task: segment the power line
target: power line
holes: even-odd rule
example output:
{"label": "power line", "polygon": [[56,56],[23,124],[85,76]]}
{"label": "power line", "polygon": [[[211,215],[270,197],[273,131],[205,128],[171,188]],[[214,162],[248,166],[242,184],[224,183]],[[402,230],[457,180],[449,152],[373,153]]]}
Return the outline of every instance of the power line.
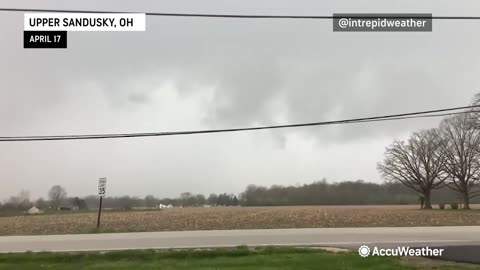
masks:
{"label": "power line", "polygon": [[399,117],[382,119],[378,119],[366,121],[360,121],[354,123],[371,122],[381,121],[400,120],[412,119],[427,118],[432,118],[448,116],[452,116],[461,114],[472,113],[480,113],[480,110],[473,110],[471,111],[465,111],[449,113],[437,114],[419,115],[411,116]]}
{"label": "power line", "polygon": [[78,135],[64,135],[42,136],[22,136],[0,137],[0,142],[37,141],[75,140],[106,139],[121,138],[144,137],[175,136],[178,135],[188,135],[214,133],[221,133],[273,129],[286,128],[291,128],[313,126],[318,126],[342,124],[360,123],[381,121],[411,119],[415,118],[436,117],[467,113],[478,112],[480,111],[473,111],[451,112],[454,111],[470,109],[480,107],[480,105],[473,105],[471,106],[467,106],[433,110],[389,115],[369,117],[339,120],[318,122],[294,124],[251,127],[224,129],[190,130],[192,131],[159,132],[145,133],[102,134]]}
{"label": "power line", "polygon": [[[81,10],[51,9],[34,9],[12,8],[0,8],[0,11],[11,12],[41,12],[64,13],[140,13],[144,13],[148,16],[180,17],[193,17],[216,18],[252,19],[328,19],[341,18],[331,15],[320,15],[316,16],[304,15],[268,15],[238,14],[190,13],[176,13],[154,12],[127,12],[103,11]],[[412,18],[419,19],[434,19],[457,20],[480,20],[480,16],[430,16],[426,17],[418,16],[413,17],[411,16],[389,16],[384,18],[397,19],[408,19]],[[363,19],[373,18],[371,16],[356,16],[352,15],[352,18]],[[374,18],[378,18],[378,16],[374,16]]]}

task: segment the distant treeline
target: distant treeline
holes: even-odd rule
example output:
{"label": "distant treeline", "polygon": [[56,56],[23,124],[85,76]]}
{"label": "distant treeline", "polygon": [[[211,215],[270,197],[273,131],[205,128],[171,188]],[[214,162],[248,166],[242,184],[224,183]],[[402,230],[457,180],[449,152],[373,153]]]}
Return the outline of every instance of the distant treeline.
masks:
{"label": "distant treeline", "polygon": [[[205,205],[216,206],[278,206],[301,205],[369,205],[400,204],[418,204],[419,194],[397,182],[379,184],[367,182],[361,180],[331,183],[324,179],[310,184],[291,186],[280,186],[276,185],[269,187],[250,185],[239,195],[225,193],[219,194],[211,194],[207,197],[201,194],[194,194],[186,192],[175,198],[158,198],[152,195],[142,198],[131,196],[105,197],[102,204],[106,208],[125,209],[142,208],[155,208],[160,204],[187,207],[200,207]],[[49,193],[49,200],[41,198],[32,202],[28,191],[23,190],[16,196],[12,196],[7,200],[0,204],[0,211],[24,211],[33,206],[43,209],[60,210],[73,210],[94,209],[98,207],[98,196],[92,195],[81,198],[77,197],[67,197],[65,189],[59,186],[54,186]],[[457,202],[459,195],[447,186],[433,191],[432,196],[432,203],[436,204]],[[472,203],[480,203],[480,199],[476,198]]]}
{"label": "distant treeline", "polygon": [[[148,195],[143,198],[132,196],[104,197],[102,204],[104,208],[124,209],[143,208],[157,208],[160,204],[167,205],[171,205],[177,207],[199,207],[207,205],[218,206],[236,206],[240,205],[240,201],[235,194],[229,194],[225,193],[219,194],[211,194],[207,197],[201,194],[193,194],[189,192],[185,192],[176,198],[158,198],[152,195]],[[54,211],[61,210],[79,210],[94,209],[98,208],[99,200],[99,196],[93,195],[82,197],[68,197],[65,188],[57,185],[51,188],[48,194],[48,199],[39,198],[35,201],[30,200],[30,193],[23,189],[18,195],[12,196],[7,200],[0,204],[0,211],[5,212],[25,211],[34,206],[42,210],[50,210]]]}
{"label": "distant treeline", "polygon": [[[372,205],[395,204],[417,204],[419,199],[419,194],[397,182],[379,184],[361,181],[363,180],[330,183],[325,180],[299,186],[271,186],[270,188],[259,186],[251,185],[247,187],[246,191],[241,194],[240,199],[242,205],[249,206],[277,206],[300,205]],[[458,194],[446,186],[433,191],[432,196],[433,203],[445,203],[458,202]]]}
{"label": "distant treeline", "polygon": [[[157,207],[161,204],[166,205],[171,205],[177,207],[198,207],[206,205],[219,206],[238,206],[240,203],[236,195],[224,193],[222,194],[210,194],[208,198],[201,194],[193,194],[189,192],[185,192],[176,198],[158,198],[152,195],[148,195],[143,198],[126,196],[116,197],[106,197],[103,201],[103,207],[108,208],[127,209],[144,207],[151,208]],[[98,207],[98,196],[88,196],[84,198],[89,209]]]}

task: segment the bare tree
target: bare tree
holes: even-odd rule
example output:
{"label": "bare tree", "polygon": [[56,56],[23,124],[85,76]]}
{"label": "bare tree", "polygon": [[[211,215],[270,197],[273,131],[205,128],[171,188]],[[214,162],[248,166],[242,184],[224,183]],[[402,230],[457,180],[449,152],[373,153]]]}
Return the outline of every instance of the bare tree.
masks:
{"label": "bare tree", "polygon": [[24,210],[29,208],[33,205],[32,204],[30,201],[30,192],[27,190],[22,189],[17,196],[11,196],[8,201],[8,204],[12,205],[15,209],[20,210]]}
{"label": "bare tree", "polygon": [[48,194],[48,196],[54,209],[58,209],[63,200],[66,198],[67,194],[66,190],[61,186],[59,185],[53,185]]}
{"label": "bare tree", "polygon": [[442,145],[442,153],[446,158],[444,169],[447,175],[447,183],[452,184],[448,186],[459,192],[463,196],[464,209],[470,209],[469,203],[470,199],[478,195],[480,191],[475,189],[480,181],[480,130],[472,127],[471,122],[471,117],[467,114],[460,114],[443,120],[440,125],[440,131],[441,135],[444,139]]}
{"label": "bare tree", "polygon": [[156,198],[152,195],[148,195],[144,198],[145,206],[148,207],[152,208],[158,206],[159,203],[157,198]]}
{"label": "bare tree", "polygon": [[[470,116],[471,123],[469,123],[473,125],[473,127],[480,128],[480,109],[479,107],[475,107],[470,109],[471,113],[467,115]],[[473,101],[471,104],[473,106],[480,106],[480,92],[474,96]]]}
{"label": "bare tree", "polygon": [[211,194],[210,194],[207,200],[207,203],[210,205],[216,205],[218,198],[219,197],[215,194],[213,193]]}
{"label": "bare tree", "polygon": [[470,105],[475,107],[469,109],[469,113],[465,114],[468,116],[468,123],[471,128],[480,129],[480,92],[474,96]]}
{"label": "bare tree", "polygon": [[378,164],[377,168],[384,178],[389,181],[397,181],[423,195],[425,209],[431,209],[431,190],[442,187],[446,178],[443,171],[445,163],[445,159],[441,154],[440,148],[442,139],[434,128],[413,133],[410,137],[407,142],[395,140],[390,146],[386,148],[384,162]]}
{"label": "bare tree", "polygon": [[43,199],[44,198],[40,198],[35,201],[35,206],[40,209],[44,209],[48,208],[48,202]]}

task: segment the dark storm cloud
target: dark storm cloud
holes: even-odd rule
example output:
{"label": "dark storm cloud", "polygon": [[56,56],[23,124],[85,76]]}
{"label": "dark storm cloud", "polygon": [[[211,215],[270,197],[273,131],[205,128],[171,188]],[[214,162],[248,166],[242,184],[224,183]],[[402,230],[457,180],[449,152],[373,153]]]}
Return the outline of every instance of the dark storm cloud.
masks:
{"label": "dark storm cloud", "polygon": [[[465,37],[467,30],[474,31],[476,25],[464,25],[464,33],[457,33],[457,25],[440,23],[433,33],[385,33],[332,33],[330,21],[286,21],[173,18],[149,17],[146,33],[70,33],[68,52],[44,53],[31,53],[15,48],[19,55],[8,69],[13,76],[2,83],[21,87],[20,92],[33,93],[35,101],[44,104],[61,102],[65,83],[75,81],[94,81],[103,85],[107,95],[120,107],[123,102],[146,103],[154,84],[137,86],[130,83],[139,79],[156,82],[172,81],[184,95],[210,86],[216,89],[207,120],[209,126],[236,126],[272,123],[279,112],[270,108],[268,104],[273,100],[283,98],[284,109],[290,122],[313,121],[424,109],[428,106],[437,107],[463,105],[468,97],[476,91],[473,77],[478,68],[479,57],[474,50],[480,45],[478,38],[470,38],[468,45],[454,40]],[[358,131],[349,135],[349,129],[345,128],[334,138],[359,137]],[[401,132],[406,125],[398,124],[390,132]],[[7,14],[6,18],[13,19],[21,15]],[[471,72],[464,74],[459,64]],[[52,62],[51,70],[44,67]],[[42,68],[51,72],[39,72]],[[460,95],[453,91],[463,91]]]}
{"label": "dark storm cloud", "polygon": [[[307,122],[378,115],[465,105],[479,89],[480,63],[478,21],[434,21],[432,33],[333,33],[330,21],[306,20],[247,20],[147,17],[147,32],[72,32],[68,34],[68,50],[23,50],[23,13],[0,13],[0,55],[0,131],[2,136],[25,135],[161,131]],[[130,181],[137,176],[144,185],[140,194],[153,190],[169,197],[183,191],[206,191],[207,187],[215,187],[218,192],[234,187],[235,192],[252,182],[261,184],[302,182],[343,172],[348,177],[376,180],[375,162],[379,159],[385,143],[419,128],[437,125],[432,119],[311,128],[229,136],[176,138],[161,140],[148,140],[149,144],[120,141],[73,144],[0,145],[3,161],[7,164],[1,179],[12,179],[4,188],[0,196],[14,193],[20,185],[33,190],[48,189],[44,186],[60,183],[77,190],[79,194],[91,194],[82,181],[106,174],[116,175],[116,194],[129,193],[136,185]],[[480,5],[474,1],[449,2],[451,1],[376,1],[367,6],[359,1],[270,1],[254,2],[195,1],[107,2],[83,1],[68,3],[62,1],[7,3],[14,7],[134,11],[329,15],[335,12],[431,12],[435,15],[473,15]],[[338,161],[353,159],[352,151],[374,151],[363,156],[350,171],[338,170]]]}

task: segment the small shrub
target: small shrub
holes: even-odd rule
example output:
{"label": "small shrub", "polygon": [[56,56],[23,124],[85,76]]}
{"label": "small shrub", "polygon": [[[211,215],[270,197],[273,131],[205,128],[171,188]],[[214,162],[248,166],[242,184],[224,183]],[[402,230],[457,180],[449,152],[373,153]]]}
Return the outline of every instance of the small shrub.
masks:
{"label": "small shrub", "polygon": [[446,204],[443,203],[439,204],[439,209],[443,210],[444,208],[445,210],[445,205]]}
{"label": "small shrub", "polygon": [[452,209],[456,209],[454,210],[458,209],[458,203],[450,203],[451,210]]}

